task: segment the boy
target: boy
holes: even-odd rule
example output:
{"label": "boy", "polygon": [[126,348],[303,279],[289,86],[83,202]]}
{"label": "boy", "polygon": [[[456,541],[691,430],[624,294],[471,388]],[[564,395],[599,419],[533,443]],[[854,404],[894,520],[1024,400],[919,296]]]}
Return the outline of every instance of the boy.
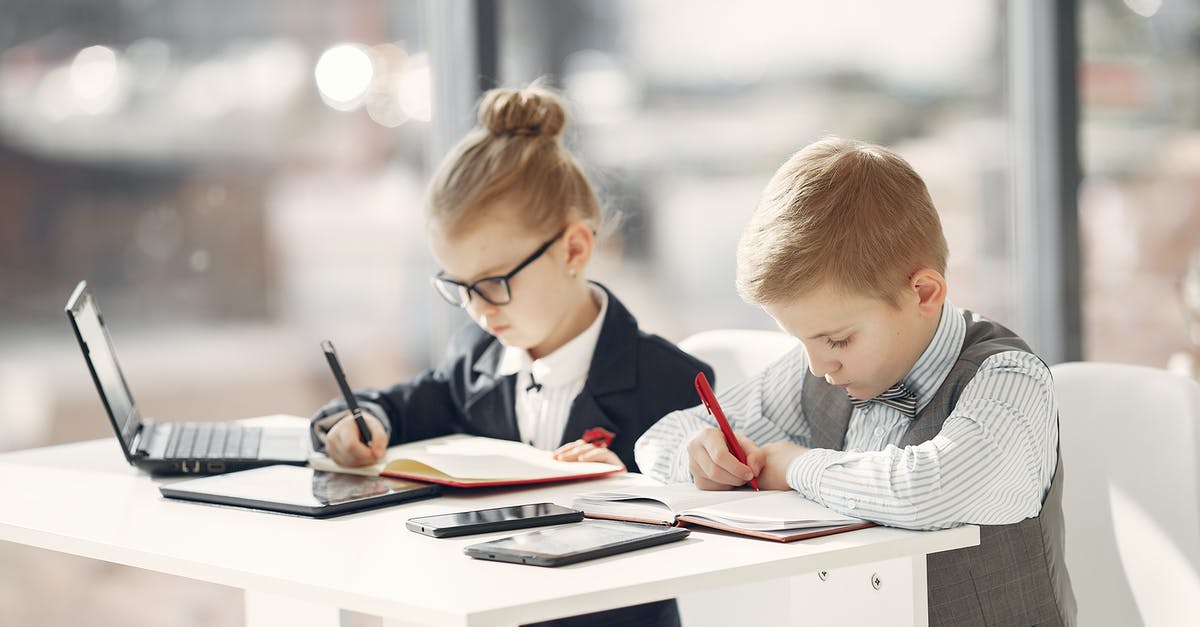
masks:
{"label": "boy", "polygon": [[761,489],[790,489],[838,511],[896,527],[931,530],[966,523],[982,525],[980,546],[928,556],[929,625],[1071,625],[1075,607],[1062,558],[1057,412],[1050,371],[1025,343],[1004,327],[949,304],[944,276],[948,245],[924,182],[901,157],[881,147],[830,137],[803,148],[780,168],[766,188],[739,244],[737,282],[742,299],[759,305],[802,344],[758,375],[728,391],[721,400],[748,458],[744,466],[734,458],[702,406],[670,413],[638,440],[634,453],[643,472],[667,482],[694,481],[701,489],[732,489],[757,476]]}

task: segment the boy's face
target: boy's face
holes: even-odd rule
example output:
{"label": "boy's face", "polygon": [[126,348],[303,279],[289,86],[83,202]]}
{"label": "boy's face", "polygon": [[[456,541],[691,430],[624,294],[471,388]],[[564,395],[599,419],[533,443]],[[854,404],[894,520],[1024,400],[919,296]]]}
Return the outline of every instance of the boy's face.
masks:
{"label": "boy's face", "polygon": [[[494,305],[473,293],[466,309],[476,324],[508,346],[526,349],[536,354],[539,346],[553,337],[566,318],[571,304],[570,278],[568,273],[566,237],[553,242],[543,254],[523,268],[509,280],[511,302],[500,306]],[[444,276],[469,284],[486,277],[507,275],[551,237],[524,227],[516,215],[501,208],[492,211],[466,232],[449,236],[433,230],[430,234],[431,250]]]}
{"label": "boy's face", "polygon": [[806,352],[812,373],[833,385],[843,387],[851,396],[861,399],[873,398],[901,380],[910,370],[931,339],[939,321],[944,292],[932,303],[915,285],[912,290],[905,292],[896,306],[875,298],[823,287],[790,302],[763,306],[785,332],[799,338]]}

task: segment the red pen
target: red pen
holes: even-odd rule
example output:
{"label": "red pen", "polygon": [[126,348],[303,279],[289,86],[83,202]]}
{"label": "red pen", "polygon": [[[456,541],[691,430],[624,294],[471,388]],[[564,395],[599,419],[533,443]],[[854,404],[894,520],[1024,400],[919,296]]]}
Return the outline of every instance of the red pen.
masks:
{"label": "red pen", "polygon": [[[747,464],[746,455],[738,443],[731,427],[726,418],[704,373],[700,371],[695,378],[695,385],[702,402],[717,422],[722,432],[729,450],[740,463]],[[748,481],[753,489],[760,490],[755,476]]]}

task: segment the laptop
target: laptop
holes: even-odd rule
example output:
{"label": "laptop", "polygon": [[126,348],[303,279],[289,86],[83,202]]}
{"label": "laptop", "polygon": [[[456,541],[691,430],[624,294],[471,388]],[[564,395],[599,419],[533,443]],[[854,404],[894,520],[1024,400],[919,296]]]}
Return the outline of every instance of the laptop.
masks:
{"label": "laptop", "polygon": [[278,464],[305,465],[309,454],[309,436],[305,428],[270,428],[246,426],[234,421],[206,423],[160,422],[143,418],[138,411],[117,360],[111,339],[95,300],[85,281],[81,281],[70,297],[65,309],[102,402],[129,464],[154,474],[213,474]]}

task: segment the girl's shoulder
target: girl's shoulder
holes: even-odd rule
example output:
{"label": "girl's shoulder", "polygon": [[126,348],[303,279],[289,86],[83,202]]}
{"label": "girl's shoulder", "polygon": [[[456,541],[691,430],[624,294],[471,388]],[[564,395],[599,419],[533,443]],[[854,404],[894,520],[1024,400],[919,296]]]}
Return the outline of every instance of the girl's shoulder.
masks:
{"label": "girl's shoulder", "polygon": [[707,363],[684,351],[675,344],[658,335],[644,332],[639,330],[639,351],[643,359],[667,365],[686,369],[693,374],[702,370],[711,377],[711,368]]}

